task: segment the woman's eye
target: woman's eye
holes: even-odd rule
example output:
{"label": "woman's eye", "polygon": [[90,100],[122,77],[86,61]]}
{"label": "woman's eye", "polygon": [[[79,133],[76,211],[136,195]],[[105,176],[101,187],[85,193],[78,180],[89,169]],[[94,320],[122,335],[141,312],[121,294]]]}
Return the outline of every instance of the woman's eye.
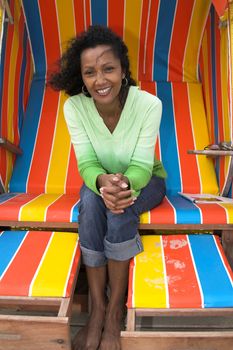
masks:
{"label": "woman's eye", "polygon": [[95,73],[92,71],[86,71],[85,70],[84,75],[91,76]]}
{"label": "woman's eye", "polygon": [[105,72],[109,72],[113,71],[114,67],[108,66],[110,67],[105,67],[104,70]]}

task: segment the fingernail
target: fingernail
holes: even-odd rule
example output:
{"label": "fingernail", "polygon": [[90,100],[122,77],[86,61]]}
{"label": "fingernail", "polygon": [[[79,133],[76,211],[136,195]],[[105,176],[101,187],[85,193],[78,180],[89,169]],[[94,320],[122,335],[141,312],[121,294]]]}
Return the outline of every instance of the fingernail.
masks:
{"label": "fingernail", "polygon": [[99,189],[100,193],[103,193],[103,188],[101,188]]}
{"label": "fingernail", "polygon": [[122,183],[121,186],[123,188],[127,188],[129,186],[125,183]]}
{"label": "fingernail", "polygon": [[133,197],[133,201],[136,201],[137,199],[137,197]]}
{"label": "fingernail", "polygon": [[118,181],[119,180],[118,177],[113,177],[113,181]]}

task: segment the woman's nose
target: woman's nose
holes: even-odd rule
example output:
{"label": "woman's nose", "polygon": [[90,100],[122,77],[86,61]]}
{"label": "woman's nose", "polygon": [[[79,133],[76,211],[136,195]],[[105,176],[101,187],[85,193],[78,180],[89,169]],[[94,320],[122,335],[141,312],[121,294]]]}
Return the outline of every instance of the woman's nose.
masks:
{"label": "woman's nose", "polygon": [[96,81],[97,83],[101,83],[105,81],[105,77],[103,73],[104,72],[98,71],[96,77]]}

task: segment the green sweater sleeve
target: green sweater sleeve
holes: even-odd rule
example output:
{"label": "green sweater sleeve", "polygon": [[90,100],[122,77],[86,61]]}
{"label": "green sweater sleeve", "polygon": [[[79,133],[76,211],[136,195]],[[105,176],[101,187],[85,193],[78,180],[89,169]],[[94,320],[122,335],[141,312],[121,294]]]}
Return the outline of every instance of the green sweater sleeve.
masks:
{"label": "green sweater sleeve", "polygon": [[107,173],[106,171],[101,165],[98,159],[83,125],[81,118],[78,117],[79,112],[70,98],[64,103],[64,112],[65,118],[71,138],[71,142],[72,142],[78,163],[78,167],[80,174],[84,181],[87,187],[96,193],[99,194],[96,184],[97,179],[98,175]]}
{"label": "green sweater sleeve", "polygon": [[135,196],[139,195],[141,189],[147,185],[151,178],[153,169],[154,161],[154,155],[156,139],[158,134],[161,119],[162,111],[162,103],[158,98],[155,103],[149,108],[146,114],[140,131],[135,149],[129,165],[124,175],[129,179],[131,189],[135,190]]}

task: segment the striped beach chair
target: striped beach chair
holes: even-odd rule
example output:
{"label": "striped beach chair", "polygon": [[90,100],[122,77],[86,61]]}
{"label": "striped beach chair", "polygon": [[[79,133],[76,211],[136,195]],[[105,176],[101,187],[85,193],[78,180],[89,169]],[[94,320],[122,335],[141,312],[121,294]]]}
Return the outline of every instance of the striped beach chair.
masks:
{"label": "striped beach chair", "polygon": [[[9,4],[14,23],[4,22],[1,51],[0,90],[1,111],[0,148],[0,181],[5,192],[0,195],[0,224],[4,233],[0,236],[12,242],[16,228],[25,230],[25,241],[37,231],[37,240],[43,239],[43,232],[68,231],[76,232],[78,227],[78,208],[79,192],[82,182],[77,170],[76,161],[63,115],[64,94],[52,91],[46,84],[48,71],[64,50],[69,39],[92,24],[100,24],[109,26],[123,37],[128,47],[133,76],[142,88],[158,96],[163,101],[163,113],[160,131],[155,150],[157,157],[162,160],[167,171],[167,196],[159,207],[143,214],[140,220],[140,229],[161,230],[164,234],[169,230],[192,232],[218,230],[228,259],[233,262],[232,244],[233,204],[194,204],[181,197],[178,192],[218,194],[225,190],[231,167],[231,156],[226,156],[215,159],[201,155],[188,154],[187,150],[203,150],[208,144],[232,140],[232,109],[230,44],[230,16],[224,11],[227,1],[195,0],[172,0],[167,7],[167,0],[71,0],[63,1],[47,0],[10,0]],[[36,269],[28,285],[29,295],[21,297],[29,301],[38,269]],[[124,347],[131,342],[135,334],[131,326],[132,336],[123,336]],[[129,313],[138,305],[128,302]],[[6,303],[8,297],[5,293],[2,297],[2,304]],[[7,277],[8,264],[2,270]],[[228,304],[227,311],[221,307],[221,311],[231,312]],[[64,237],[74,237],[71,232]],[[227,194],[232,197],[231,187]],[[211,244],[212,235],[206,243]],[[130,280],[129,289],[134,290]],[[227,8],[232,12],[232,3]],[[165,266],[163,278],[166,279]]]}

